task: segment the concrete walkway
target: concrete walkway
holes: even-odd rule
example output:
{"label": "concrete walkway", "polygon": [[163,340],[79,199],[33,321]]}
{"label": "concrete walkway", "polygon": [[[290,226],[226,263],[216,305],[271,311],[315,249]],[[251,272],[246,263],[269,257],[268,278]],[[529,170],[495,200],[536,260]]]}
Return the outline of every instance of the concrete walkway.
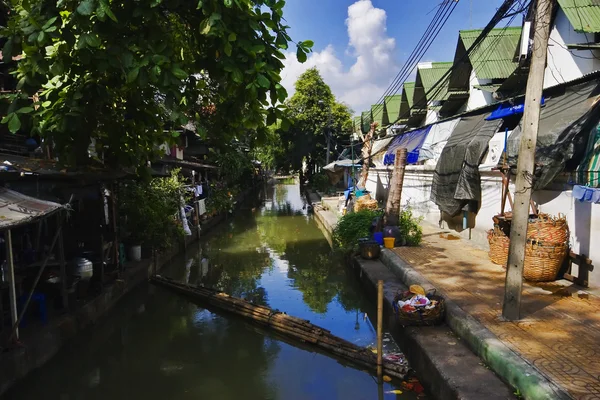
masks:
{"label": "concrete walkway", "polygon": [[[501,318],[505,273],[503,268],[490,262],[486,251],[475,247],[468,242],[427,224],[424,228],[423,246],[417,247],[402,247],[394,249],[395,254],[434,286],[445,296],[493,334],[500,342],[497,347],[508,348],[528,364],[534,366],[534,374],[538,372],[561,391],[576,399],[600,399],[600,298],[589,294],[567,281],[539,284],[524,283],[522,314],[523,319],[519,322],[505,322]],[[483,359],[494,357],[492,349],[486,348],[478,352],[485,353]],[[512,354],[506,354],[501,358],[512,358]],[[504,371],[510,376],[516,371]],[[473,342],[471,347],[479,345]],[[500,365],[504,360],[497,360]],[[503,371],[495,371],[501,375]]]}

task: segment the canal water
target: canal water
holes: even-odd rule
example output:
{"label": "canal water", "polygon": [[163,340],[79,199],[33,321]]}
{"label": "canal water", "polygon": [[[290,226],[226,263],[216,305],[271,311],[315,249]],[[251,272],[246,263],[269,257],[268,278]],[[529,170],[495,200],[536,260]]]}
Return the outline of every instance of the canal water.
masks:
{"label": "canal water", "polygon": [[[123,299],[105,321],[67,346],[54,358],[6,395],[6,399],[58,399],[62,400],[97,399],[205,399],[209,400],[316,399],[415,399],[414,393],[399,393],[403,389],[386,383],[381,391],[372,375],[343,364],[329,357],[282,341],[238,319],[210,312],[160,288],[145,284]],[[365,297],[356,280],[333,253],[310,213],[297,184],[277,184],[265,187],[256,206],[246,206],[204,238],[182,257],[163,270],[161,274],[193,284],[205,284],[311,321],[360,346],[375,346],[374,307]],[[384,342],[387,352],[398,351],[387,333]]]}

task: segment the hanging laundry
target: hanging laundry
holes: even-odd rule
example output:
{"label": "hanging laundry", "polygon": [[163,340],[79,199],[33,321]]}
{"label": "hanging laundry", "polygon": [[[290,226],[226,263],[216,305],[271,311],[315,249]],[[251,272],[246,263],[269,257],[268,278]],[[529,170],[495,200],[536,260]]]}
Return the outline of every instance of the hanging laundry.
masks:
{"label": "hanging laundry", "polygon": [[206,210],[205,199],[200,199],[202,200],[198,200],[198,205],[199,215],[202,215],[206,213]]}
{"label": "hanging laundry", "polygon": [[579,185],[574,185],[572,194],[574,198],[575,198],[582,202],[590,202],[600,204],[600,188],[593,188],[585,186]]}
{"label": "hanging laundry", "polygon": [[195,196],[198,197],[199,197],[203,194],[203,190],[201,185],[197,185],[194,189]]}

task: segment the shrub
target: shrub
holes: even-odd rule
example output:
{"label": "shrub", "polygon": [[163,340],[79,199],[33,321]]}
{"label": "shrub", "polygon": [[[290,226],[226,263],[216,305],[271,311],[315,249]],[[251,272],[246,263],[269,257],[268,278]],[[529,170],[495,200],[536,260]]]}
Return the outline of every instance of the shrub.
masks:
{"label": "shrub", "polygon": [[401,211],[399,218],[399,223],[398,228],[400,229],[401,233],[406,240],[406,244],[409,246],[416,246],[420,244],[422,239],[422,229],[420,225],[422,218],[417,218],[413,217],[412,210],[408,208]]}
{"label": "shrub", "polygon": [[365,210],[347,214],[342,217],[333,232],[333,241],[335,246],[347,251],[353,251],[357,249],[358,245],[358,239],[370,236],[370,228],[374,218],[382,215],[381,211]]}
{"label": "shrub", "polygon": [[327,173],[321,172],[323,173],[319,173],[312,176],[312,186],[317,190],[321,192],[327,192],[328,189],[332,186],[330,182],[329,177],[325,174]]}

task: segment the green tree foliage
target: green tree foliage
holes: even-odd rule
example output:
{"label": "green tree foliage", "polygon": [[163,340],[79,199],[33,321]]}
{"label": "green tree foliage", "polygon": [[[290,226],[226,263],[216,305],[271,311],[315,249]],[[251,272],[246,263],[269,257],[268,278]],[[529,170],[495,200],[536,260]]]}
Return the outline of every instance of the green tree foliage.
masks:
{"label": "green tree foliage", "polygon": [[122,184],[119,191],[119,214],[122,219],[121,227],[126,240],[133,244],[149,245],[156,250],[161,250],[169,247],[174,239],[183,237],[183,231],[176,218],[180,208],[180,198],[185,195],[184,182],[177,169],[173,171],[169,178],[154,178],[148,182],[142,181],[133,181]]}
{"label": "green tree foliage", "polygon": [[[283,17],[284,0],[142,0],[136,1],[98,0],[12,0],[9,22],[0,32],[7,39],[3,49],[4,57],[24,55],[16,70],[19,92],[11,97],[11,104],[3,121],[13,133],[24,128],[51,141],[62,162],[73,165],[87,163],[89,145],[94,137],[97,148],[103,150],[107,164],[140,167],[156,155],[156,145],[177,137],[172,129],[193,120],[201,130],[220,135],[225,142],[239,132],[244,134],[250,130],[260,136],[266,134],[265,126],[285,117],[282,103],[288,94],[280,84],[283,54],[291,41]],[[297,42],[297,57],[302,62],[313,45],[311,41]],[[40,99],[32,105],[30,99],[36,92]]]}
{"label": "green tree foliage", "polygon": [[[302,74],[295,84],[296,91],[287,104],[293,124],[288,131],[281,133],[289,164],[293,170],[297,170],[301,168],[303,160],[307,160],[309,167],[317,163],[323,164],[326,157],[326,141],[327,133],[330,132],[334,140],[346,142],[351,131],[351,119],[352,111],[345,104],[337,102],[329,87],[324,81],[316,68],[312,68]],[[340,152],[344,147],[340,146],[336,150]]]}

